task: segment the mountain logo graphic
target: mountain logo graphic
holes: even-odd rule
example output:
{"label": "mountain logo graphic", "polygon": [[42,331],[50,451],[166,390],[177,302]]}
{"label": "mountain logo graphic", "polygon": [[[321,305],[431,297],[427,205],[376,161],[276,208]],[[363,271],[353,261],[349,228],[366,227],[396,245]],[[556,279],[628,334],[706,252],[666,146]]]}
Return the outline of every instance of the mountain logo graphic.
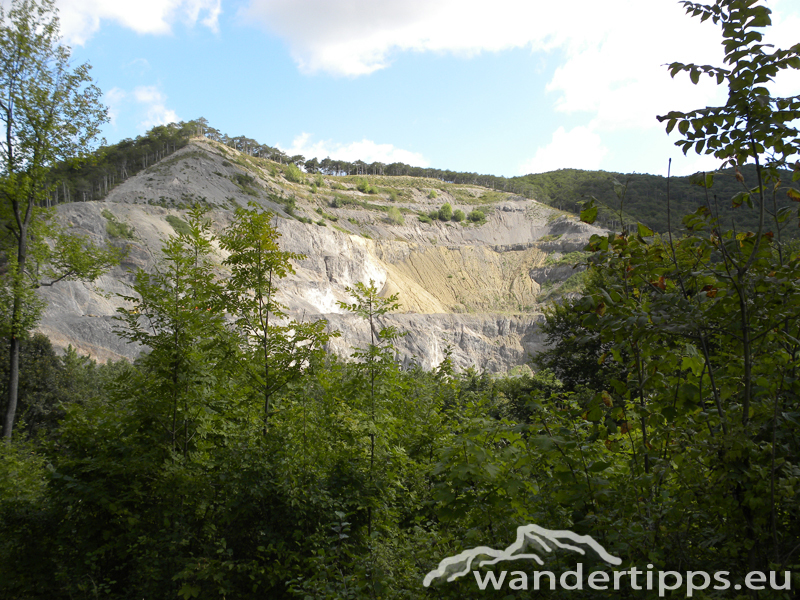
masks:
{"label": "mountain logo graphic", "polygon": [[539,554],[525,552],[529,545],[536,544],[546,553],[552,552],[555,547],[573,551],[583,555],[587,554],[584,547],[590,548],[609,564],[617,566],[623,563],[621,559],[608,553],[601,545],[588,535],[580,535],[568,530],[550,530],[534,524],[517,527],[517,536],[515,542],[503,550],[482,546],[466,550],[457,555],[443,559],[435,570],[428,573],[423,580],[423,585],[428,588],[435,578],[447,577],[446,581],[450,582],[470,572],[474,560],[480,556],[487,556],[492,558],[480,560],[478,567],[492,565],[505,561],[531,559],[544,566],[544,562]]}

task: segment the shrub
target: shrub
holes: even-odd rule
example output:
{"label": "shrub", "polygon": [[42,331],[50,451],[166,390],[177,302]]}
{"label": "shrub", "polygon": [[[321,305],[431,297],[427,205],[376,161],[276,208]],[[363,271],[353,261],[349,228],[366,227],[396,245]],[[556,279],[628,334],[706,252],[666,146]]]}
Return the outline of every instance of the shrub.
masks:
{"label": "shrub", "polygon": [[317,188],[321,188],[325,186],[325,181],[322,175],[322,174],[317,173],[314,178],[314,184],[315,184]]}
{"label": "shrub", "polygon": [[431,220],[437,220],[439,217],[439,211],[437,210],[432,210],[427,213],[428,218]]}
{"label": "shrub", "polygon": [[388,190],[389,200],[392,202],[396,202],[398,199],[398,194],[396,190],[394,189],[390,189]]}
{"label": "shrub", "polygon": [[449,221],[453,216],[453,211],[451,206],[449,203],[445,203],[438,211],[438,218],[443,221]]}
{"label": "shrub", "polygon": [[481,210],[475,209],[470,212],[468,216],[468,220],[474,223],[484,223],[486,220],[486,216]]}
{"label": "shrub", "polygon": [[365,179],[361,178],[356,181],[356,189],[362,193],[373,194],[377,194],[378,190],[373,186]]}
{"label": "shrub", "polygon": [[453,213],[452,220],[456,222],[462,222],[466,217],[465,213],[461,210],[460,209],[456,209]]}
{"label": "shrub", "polygon": [[107,219],[106,228],[107,235],[111,238],[121,238],[131,240],[135,238],[135,229],[131,226],[127,224],[119,222],[113,214],[105,208],[101,214]]}
{"label": "shrub", "polygon": [[418,214],[418,218],[420,222],[429,224],[433,221],[432,220],[428,215],[422,214]]}
{"label": "shrub", "polygon": [[404,217],[400,211],[397,207],[392,207],[388,210],[387,217],[390,223],[397,225],[404,225],[405,222]]}
{"label": "shrub", "polygon": [[294,164],[290,164],[285,167],[283,174],[286,180],[295,183],[303,183],[304,179],[303,174],[299,168]]}
{"label": "shrub", "polygon": [[432,189],[429,193],[428,196],[429,199],[433,199],[437,198],[438,194],[436,190]]}
{"label": "shrub", "polygon": [[185,221],[174,215],[166,215],[165,220],[172,226],[176,233],[180,234],[189,235],[191,231],[189,224]]}

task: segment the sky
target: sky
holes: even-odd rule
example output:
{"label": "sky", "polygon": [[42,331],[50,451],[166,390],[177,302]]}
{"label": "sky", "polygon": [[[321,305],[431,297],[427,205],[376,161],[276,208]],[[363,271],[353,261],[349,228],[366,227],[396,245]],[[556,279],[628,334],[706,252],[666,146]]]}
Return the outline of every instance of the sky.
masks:
{"label": "sky", "polygon": [[[719,27],[688,16],[676,0],[344,0],[57,0],[64,42],[72,47],[75,64],[88,61],[111,117],[103,132],[108,144],[143,134],[154,125],[206,117],[211,126],[231,136],[243,135],[307,158],[376,161],[509,176],[571,168],[665,175],[671,157],[673,174],[683,175],[719,166],[712,157],[684,156],[655,117],[673,110],[688,110],[725,102],[726,91],[706,78],[694,86],[684,74],[672,80],[665,65],[674,61],[722,65]],[[800,41],[800,1],[766,0],[773,13],[773,26],[766,30],[766,40],[784,48]],[[800,71],[775,81],[773,95],[800,94]]]}

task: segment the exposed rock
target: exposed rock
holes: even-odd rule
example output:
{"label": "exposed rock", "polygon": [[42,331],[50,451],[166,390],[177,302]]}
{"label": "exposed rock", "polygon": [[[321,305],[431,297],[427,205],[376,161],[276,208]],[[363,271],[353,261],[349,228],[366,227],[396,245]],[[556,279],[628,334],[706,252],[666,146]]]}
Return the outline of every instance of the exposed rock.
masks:
{"label": "exposed rock", "polygon": [[[331,343],[331,350],[345,355],[370,339],[366,324],[339,308],[337,302],[350,300],[346,287],[373,280],[384,296],[399,293],[402,311],[384,318],[408,334],[397,344],[404,362],[416,361],[429,368],[440,363],[449,344],[457,368],[473,366],[481,370],[502,371],[527,362],[529,354],[543,347],[537,324],[541,317],[537,298],[545,281],[566,279],[573,272],[570,265],[544,265],[548,253],[582,250],[591,234],[602,231],[529,199],[507,195],[504,201],[486,206],[487,222],[482,225],[418,221],[416,213],[426,213],[446,202],[468,214],[485,190],[475,186],[440,186],[438,198],[431,200],[424,188],[426,180],[399,178],[382,180],[402,191],[397,202],[351,189],[337,190],[335,194],[369,204],[365,207],[346,202],[337,209],[330,205],[335,192],[324,189],[313,195],[308,186],[286,182],[272,163],[260,162],[209,141],[196,141],[115,188],[104,201],[59,205],[59,213],[75,232],[101,242],[107,237],[105,211],[135,228],[135,240],[111,240],[129,251],[124,263],[92,285],[70,282],[41,291],[49,305],[39,328],[60,348],[69,344],[99,360],[135,357],[141,349],[128,345],[113,333],[115,312],[123,303],[120,294],[130,295],[135,269],[154,269],[162,240],[175,232],[166,219],[167,215],[184,216],[182,207],[197,201],[208,207],[215,227],[221,230],[231,221],[233,208],[253,201],[275,213],[282,249],[307,255],[295,265],[297,271],[281,283],[281,299],[295,317],[328,319],[329,326],[343,333]],[[404,226],[391,223],[379,206],[394,206],[406,212]],[[294,198],[294,218],[286,211],[287,198]],[[320,220],[321,214],[327,226],[302,222],[298,218]],[[349,186],[337,178],[338,187]]]}

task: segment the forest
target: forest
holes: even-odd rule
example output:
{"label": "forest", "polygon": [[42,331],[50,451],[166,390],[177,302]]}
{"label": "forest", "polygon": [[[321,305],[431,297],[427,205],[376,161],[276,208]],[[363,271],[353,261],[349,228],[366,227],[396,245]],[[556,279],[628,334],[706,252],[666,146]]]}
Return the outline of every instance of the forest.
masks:
{"label": "forest", "polygon": [[[585,289],[548,309],[542,326],[550,347],[533,358],[531,374],[494,376],[472,370],[456,372],[447,358],[434,370],[400,366],[394,347],[403,332],[385,325],[384,315],[396,309],[398,297],[382,297],[372,281],[356,284],[340,307],[368,321],[373,336],[346,361],[325,352],[333,332],[324,321],[290,321],[275,295],[299,256],[283,250],[270,214],[255,204],[237,209],[227,227],[216,232],[201,206],[188,211],[186,227],[165,241],[158,270],[136,272],[135,291],[117,317],[117,334],[148,349],[135,361],[97,364],[71,350],[59,357],[45,337],[33,333],[38,311],[32,291],[46,275],[92,281],[117,258],[61,235],[46,204],[60,184],[64,199],[96,189],[75,187],[82,170],[124,164],[126,174],[173,151],[198,123],[166,129],[171,134],[138,155],[70,167],[76,179],[63,179],[75,140],[10,134],[4,140],[0,194],[5,230],[2,242],[2,382],[8,398],[0,454],[0,598],[403,599],[537,596],[556,598],[796,598],[800,575],[800,251],[789,230],[798,228],[800,194],[800,97],[772,97],[765,86],[779,70],[800,69],[800,43],[785,51],[763,45],[760,29],[770,24],[770,10],[759,0],[719,0],[709,5],[684,3],[690,16],[722,26],[725,67],[672,63],[671,75],[712,76],[729,87],[726,105],[663,115],[667,130],[678,128],[684,150],[715,154],[734,182],[709,174],[692,179],[693,193],[665,188],[666,230],[641,222],[590,239]],[[620,589],[578,588],[562,585],[578,558],[570,548],[531,543],[545,563],[516,559],[507,569],[530,575],[547,568],[562,584],[536,592],[476,585],[486,573],[507,567],[472,564],[476,576],[426,579],[444,559],[476,547],[507,548],[529,524],[590,537],[621,562],[615,566],[593,551],[579,557],[584,569],[623,579]],[[59,38],[47,11],[32,12],[32,0],[14,0],[0,39],[2,56],[40,58]],[[86,114],[93,91],[77,84],[65,92],[60,118],[74,124],[78,114],[90,138],[103,114]],[[577,171],[538,180],[553,200],[561,184],[591,190],[591,179]],[[63,80],[40,78],[5,93],[37,98]],[[581,220],[595,223],[605,207],[601,198],[580,204]],[[624,179],[604,184],[632,215]],[[635,584],[634,570],[657,576],[660,588]],[[3,118],[33,105],[2,103]],[[67,64],[62,52],[35,64]],[[719,203],[743,218],[731,226]],[[105,172],[110,187],[124,174]]]}

